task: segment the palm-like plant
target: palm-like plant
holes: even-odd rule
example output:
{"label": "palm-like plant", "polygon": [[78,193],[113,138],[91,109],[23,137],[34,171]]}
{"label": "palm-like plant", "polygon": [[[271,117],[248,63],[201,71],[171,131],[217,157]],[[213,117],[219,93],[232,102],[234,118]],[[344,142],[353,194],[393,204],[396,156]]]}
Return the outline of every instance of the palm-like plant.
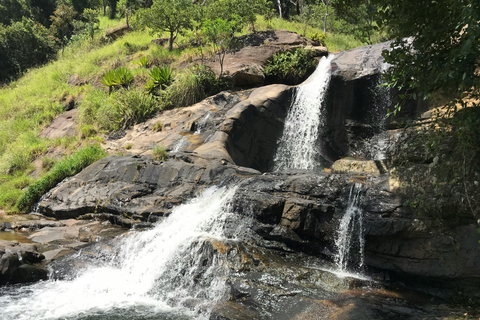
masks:
{"label": "palm-like plant", "polygon": [[169,66],[165,65],[160,67],[155,67],[150,70],[149,74],[151,78],[147,83],[145,88],[147,92],[152,93],[157,89],[164,89],[172,83],[173,79],[173,73],[174,69]]}
{"label": "palm-like plant", "polygon": [[148,57],[144,56],[141,57],[137,60],[133,61],[133,62],[141,67],[147,67],[149,63],[149,61]]}
{"label": "palm-like plant", "polygon": [[109,88],[109,95],[112,91],[114,87],[127,87],[131,84],[133,80],[133,76],[132,72],[128,69],[124,67],[111,70],[107,71],[101,78],[100,82]]}

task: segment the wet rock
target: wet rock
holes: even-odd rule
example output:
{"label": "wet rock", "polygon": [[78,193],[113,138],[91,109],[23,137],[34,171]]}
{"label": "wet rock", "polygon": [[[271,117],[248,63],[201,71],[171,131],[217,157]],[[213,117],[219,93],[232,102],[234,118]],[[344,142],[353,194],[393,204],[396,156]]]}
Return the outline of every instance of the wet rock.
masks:
{"label": "wet rock", "polygon": [[27,283],[45,279],[47,278],[47,272],[46,268],[35,264],[41,261],[45,258],[42,254],[38,253],[36,246],[29,244],[0,240],[0,284],[6,284]]}

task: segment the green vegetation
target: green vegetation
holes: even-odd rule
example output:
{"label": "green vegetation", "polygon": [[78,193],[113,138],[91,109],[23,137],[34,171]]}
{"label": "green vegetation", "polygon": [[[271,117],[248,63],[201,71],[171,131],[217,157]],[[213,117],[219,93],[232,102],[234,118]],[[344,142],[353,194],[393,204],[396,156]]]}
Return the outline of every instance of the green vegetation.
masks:
{"label": "green vegetation", "polygon": [[153,151],[152,149],[154,161],[155,160],[158,161],[164,161],[168,159],[168,154],[165,147],[163,146],[154,146]]}
{"label": "green vegetation", "polygon": [[303,49],[298,49],[292,52],[284,52],[278,53],[273,56],[272,60],[268,61],[265,67],[265,74],[268,81],[290,84],[295,84],[305,80],[310,71],[314,70],[317,63],[315,59],[309,54],[309,52]]}
{"label": "green vegetation", "polygon": [[34,204],[38,201],[43,194],[67,177],[74,175],[92,163],[106,156],[105,152],[100,146],[89,146],[60,161],[53,166],[52,170],[29,186],[27,190],[23,193],[21,195],[16,202],[14,211],[26,212],[32,208]]}
{"label": "green vegetation", "polygon": [[[39,2],[20,0],[8,0],[0,4],[0,82],[6,83],[0,90],[0,208],[10,210],[22,193],[22,189],[50,174],[58,166],[57,159],[45,156],[53,149],[61,149],[66,156],[75,150],[104,140],[103,136],[146,120],[162,110],[191,105],[230,86],[225,79],[217,77],[209,67],[203,64],[207,58],[214,58],[219,62],[222,74],[225,54],[236,48],[236,37],[254,30],[285,29],[305,34],[326,45],[332,50],[348,49],[364,44],[349,35],[342,33],[333,33],[332,22],[336,19],[330,7],[326,32],[313,20],[306,22],[296,18],[298,14],[290,4],[283,3],[282,19],[275,4],[264,0],[220,0],[207,2],[203,5],[193,5],[191,1],[183,0],[168,1],[154,0],[151,9],[147,1],[126,0],[97,2],[89,0],[75,1],[43,0]],[[302,51],[276,57],[270,68],[271,74],[293,82],[302,77],[310,65]],[[41,138],[39,134],[55,118],[69,108],[77,108],[79,113],[77,135],[60,139]],[[122,26],[124,22],[131,23],[135,29],[117,39],[104,37],[106,30]],[[151,44],[152,34],[163,36],[168,35],[169,48]],[[318,11],[323,4],[313,1],[305,1],[307,5]],[[156,19],[163,14],[167,19]],[[27,206],[17,206],[17,211]]]}
{"label": "green vegetation", "polygon": [[170,66],[166,65],[165,66],[157,67],[152,68],[149,72],[151,79],[147,83],[145,88],[147,92],[152,94],[156,92],[157,89],[164,89],[169,86],[172,82],[173,78],[173,70]]}
{"label": "green vegetation", "polygon": [[100,82],[109,88],[109,95],[114,88],[121,88],[121,87],[125,88],[129,86],[133,81],[133,76],[132,72],[128,69],[124,67],[111,70],[107,71],[101,78]]}

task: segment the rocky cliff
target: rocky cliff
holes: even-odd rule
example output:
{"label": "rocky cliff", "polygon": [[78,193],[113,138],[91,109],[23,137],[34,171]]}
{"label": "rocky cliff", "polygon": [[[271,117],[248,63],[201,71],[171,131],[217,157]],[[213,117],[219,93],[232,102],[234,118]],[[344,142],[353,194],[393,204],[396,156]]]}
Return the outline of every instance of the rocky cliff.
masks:
{"label": "rocky cliff", "polygon": [[[476,221],[472,217],[456,220],[447,213],[432,216],[420,215],[409,203],[408,183],[393,172],[408,170],[395,160],[404,149],[398,147],[404,130],[390,130],[382,115],[385,105],[379,105],[394,93],[377,90],[383,63],[380,52],[388,47],[387,43],[340,53],[332,62],[333,75],[326,109],[328,121],[320,139],[321,149],[333,165],[320,172],[289,171],[285,172],[269,172],[278,140],[294,89],[284,85],[273,85],[240,92],[224,92],[188,108],[167,111],[156,118],[135,127],[122,138],[108,143],[109,150],[118,150],[131,145],[130,155],[109,157],[95,163],[70,180],[56,187],[39,205],[41,213],[59,219],[114,216],[134,222],[155,222],[169,215],[173,207],[183,203],[210,185],[237,185],[238,189],[233,207],[236,214],[255,218],[251,227],[255,235],[248,244],[266,252],[272,250],[286,259],[297,254],[333,261],[337,249],[335,243],[340,222],[348,205],[353,183],[359,188],[365,243],[365,270],[378,280],[403,282],[412,287],[442,296],[451,296],[457,289],[468,295],[478,295],[480,268],[479,235],[476,230]],[[152,144],[163,144],[169,148],[169,160],[153,161],[151,154]],[[232,301],[241,301],[237,280],[232,280]],[[218,313],[218,319],[238,319],[225,316],[235,307],[230,305]],[[253,303],[246,310],[236,310],[248,319]],[[153,131],[155,123],[162,123],[163,131]],[[258,263],[245,269],[256,270]]]}

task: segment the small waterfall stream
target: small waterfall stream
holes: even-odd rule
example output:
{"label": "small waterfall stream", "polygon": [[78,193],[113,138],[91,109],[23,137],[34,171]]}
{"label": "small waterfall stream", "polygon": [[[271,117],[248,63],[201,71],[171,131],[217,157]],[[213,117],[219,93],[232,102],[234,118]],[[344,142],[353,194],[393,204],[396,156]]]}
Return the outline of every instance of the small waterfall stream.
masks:
{"label": "small waterfall stream", "polygon": [[334,56],[330,55],[321,59],[315,72],[301,85],[296,90],[293,102],[285,121],[283,132],[278,144],[278,148],[274,158],[274,171],[280,171],[288,169],[310,170],[314,170],[316,167],[318,152],[316,145],[321,125],[325,121],[322,107],[328,88],[331,76],[330,67],[330,63]]}
{"label": "small waterfall stream", "polygon": [[344,272],[350,269],[351,270],[361,271],[364,264],[364,253],[365,243],[363,225],[363,212],[360,206],[360,196],[363,186],[357,183],[351,186],[348,202],[345,212],[340,222],[335,243],[338,251],[335,257],[335,262],[338,269]]}
{"label": "small waterfall stream", "polygon": [[8,287],[0,288],[0,302],[1,318],[5,320],[74,319],[131,319],[128,314],[145,314],[144,319],[201,319],[208,314],[209,308],[224,295],[225,288],[224,271],[221,261],[215,255],[206,263],[203,254],[205,241],[209,239],[224,240],[228,237],[225,233],[226,224],[232,219],[230,204],[235,193],[235,188],[216,188],[212,187],[203,192],[203,194],[189,203],[177,207],[170,216],[151,230],[140,232],[133,232],[125,236],[114,245],[101,261],[90,261],[84,268],[65,280],[51,280],[22,287]]}

